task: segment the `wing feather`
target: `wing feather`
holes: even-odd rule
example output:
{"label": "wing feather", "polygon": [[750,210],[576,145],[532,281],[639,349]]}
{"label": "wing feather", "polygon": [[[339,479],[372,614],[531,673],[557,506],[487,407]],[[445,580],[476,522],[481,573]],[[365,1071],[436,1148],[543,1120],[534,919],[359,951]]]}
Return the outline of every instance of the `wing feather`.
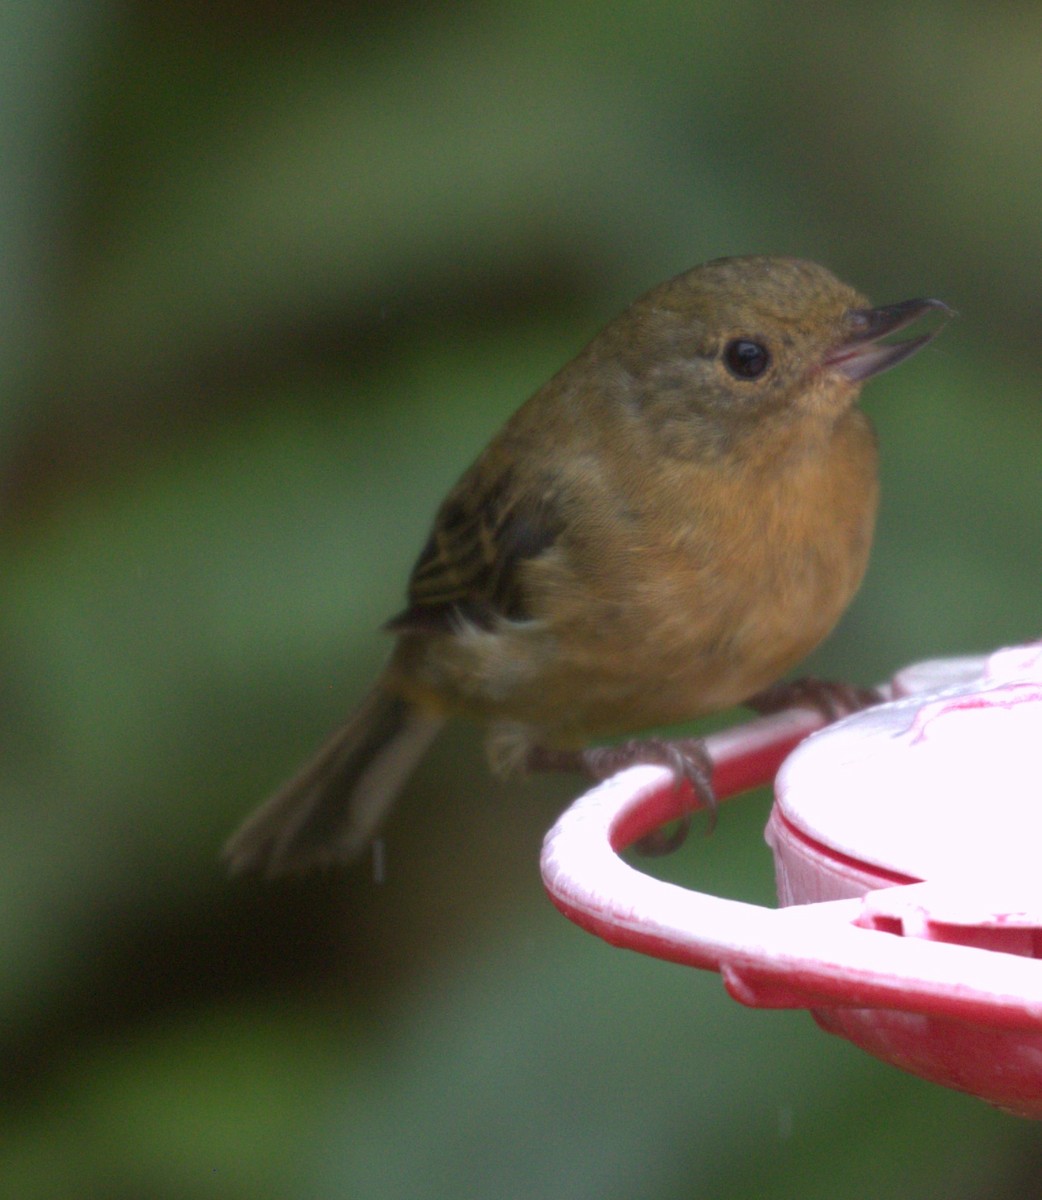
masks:
{"label": "wing feather", "polygon": [[414,567],[409,583],[407,608],[387,623],[386,628],[395,633],[447,631],[466,621],[488,629],[500,618],[522,620],[530,616],[524,589],[522,565],[543,555],[559,538],[562,527],[557,499],[549,486],[521,489],[508,469],[482,480],[476,469],[467,473],[441,506],[429,538]]}

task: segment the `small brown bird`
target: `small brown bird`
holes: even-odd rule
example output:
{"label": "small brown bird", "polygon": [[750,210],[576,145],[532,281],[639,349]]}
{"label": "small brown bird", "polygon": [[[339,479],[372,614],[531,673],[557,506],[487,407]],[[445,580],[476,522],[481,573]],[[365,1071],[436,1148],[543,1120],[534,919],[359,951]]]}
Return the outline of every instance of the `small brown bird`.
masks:
{"label": "small brown bird", "polygon": [[[790,258],[744,257],[710,261],[656,287],[634,303],[519,409],[447,496],[411,576],[407,608],[385,626],[398,638],[389,662],[360,708],[303,770],[247,820],[225,849],[231,867],[273,874],[351,860],[368,844],[396,794],[448,715],[462,714],[489,725],[489,755],[499,768],[573,765],[601,775],[618,758],[587,748],[592,741],[683,721],[756,698],[827,636],[859,586],[866,567],[877,505],[877,452],[874,431],[856,404],[864,380],[910,357],[937,331],[895,344],[880,341],[944,304],[921,298],[878,308],[817,264]],[[708,788],[704,771],[693,761],[692,776]],[[639,760],[641,743],[629,744],[630,760]]]}

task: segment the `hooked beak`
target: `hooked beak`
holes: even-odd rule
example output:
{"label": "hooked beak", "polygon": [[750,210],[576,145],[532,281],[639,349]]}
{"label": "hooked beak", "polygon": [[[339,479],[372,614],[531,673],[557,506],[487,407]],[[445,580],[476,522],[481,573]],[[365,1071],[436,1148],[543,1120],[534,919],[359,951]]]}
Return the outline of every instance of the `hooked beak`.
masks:
{"label": "hooked beak", "polygon": [[932,340],[941,331],[942,326],[909,340],[893,343],[882,343],[881,339],[906,328],[928,312],[940,310],[948,320],[954,311],[938,299],[914,299],[873,309],[851,310],[847,315],[850,333],[840,344],[826,354],[822,364],[839,372],[852,382],[859,383],[892,367],[910,357]]}

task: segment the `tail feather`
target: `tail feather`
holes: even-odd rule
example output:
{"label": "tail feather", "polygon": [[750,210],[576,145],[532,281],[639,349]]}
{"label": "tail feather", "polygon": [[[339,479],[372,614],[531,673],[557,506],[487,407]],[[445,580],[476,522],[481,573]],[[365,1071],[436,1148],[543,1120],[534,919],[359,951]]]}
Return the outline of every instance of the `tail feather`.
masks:
{"label": "tail feather", "polygon": [[256,871],[270,876],[354,860],[371,840],[397,794],[442,725],[443,717],[426,713],[378,686],[373,690],[347,724],[337,731],[302,770],[246,820],[225,846],[224,856],[234,873]]}

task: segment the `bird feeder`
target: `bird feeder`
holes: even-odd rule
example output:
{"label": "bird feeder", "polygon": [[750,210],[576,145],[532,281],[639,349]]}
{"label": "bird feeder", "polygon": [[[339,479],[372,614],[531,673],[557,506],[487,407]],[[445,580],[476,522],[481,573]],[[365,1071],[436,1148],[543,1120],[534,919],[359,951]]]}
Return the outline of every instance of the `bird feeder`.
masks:
{"label": "bird feeder", "polygon": [[728,993],[747,1006],[808,1009],[821,1027],[847,1038],[874,1055],[941,1085],[967,1091],[1022,1117],[1042,1117],[1042,808],[1042,645],[1006,649],[985,658],[946,659],[918,664],[899,673],[888,687],[889,701],[830,725],[810,710],[792,709],[707,738],[720,800],[774,779],[775,800],[765,835],[774,855],[780,909],[771,909],[699,893],[652,878],[624,862],[618,853],[690,805],[691,795],[664,767],[630,767],[580,798],[547,834],[542,859],[543,879],[553,902],[570,920],[616,945],[721,974]]}

